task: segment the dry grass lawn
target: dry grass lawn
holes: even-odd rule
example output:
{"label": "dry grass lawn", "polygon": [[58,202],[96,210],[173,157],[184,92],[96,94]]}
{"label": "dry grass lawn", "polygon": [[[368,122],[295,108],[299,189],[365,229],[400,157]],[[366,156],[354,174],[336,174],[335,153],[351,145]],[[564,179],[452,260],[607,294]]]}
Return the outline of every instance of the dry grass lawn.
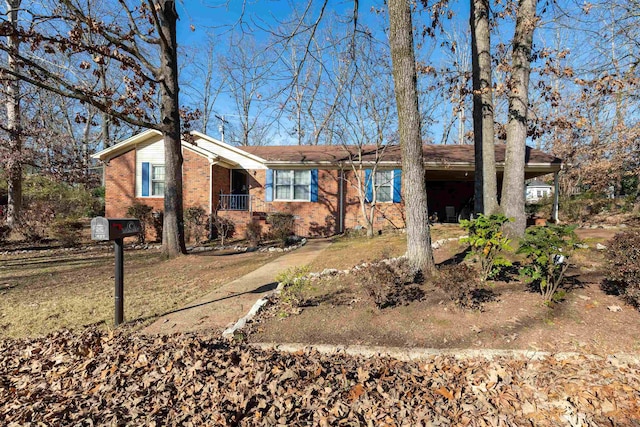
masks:
{"label": "dry grass lawn", "polygon": [[[37,251],[0,256],[0,338],[39,336],[61,328],[72,329],[98,323],[111,327],[114,316],[114,255],[112,250],[103,249],[90,251],[63,251],[59,250]],[[172,260],[163,260],[158,250],[125,250],[125,321],[144,325],[160,315],[184,305],[225,283],[251,271],[276,257],[276,254],[262,253],[221,254],[214,252],[205,252],[177,258]]]}
{"label": "dry grass lawn", "polygon": [[[387,258],[402,256],[406,251],[406,235],[402,233],[388,233],[370,239],[362,236],[354,237],[336,237],[332,245],[324,251],[323,255],[310,264],[311,271],[321,271],[326,268],[337,269],[347,269],[359,264]],[[462,236],[465,232],[456,224],[436,224],[431,227],[432,241]]]}

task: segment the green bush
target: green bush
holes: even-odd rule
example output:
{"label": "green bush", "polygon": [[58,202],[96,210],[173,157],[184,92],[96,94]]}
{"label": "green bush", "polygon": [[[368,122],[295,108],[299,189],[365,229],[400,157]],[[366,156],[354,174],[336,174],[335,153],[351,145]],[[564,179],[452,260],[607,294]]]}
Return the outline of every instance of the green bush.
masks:
{"label": "green bush", "polygon": [[542,295],[546,305],[563,298],[564,292],[560,290],[565,274],[569,265],[569,260],[575,246],[579,242],[574,232],[576,227],[572,225],[548,225],[543,227],[531,227],[527,229],[518,249],[517,253],[525,255],[527,262],[520,270],[521,275],[525,278],[526,283],[535,286]]}
{"label": "green bush", "polygon": [[138,202],[133,202],[135,203],[128,207],[126,213],[128,217],[132,217],[140,220],[141,226],[141,232],[138,236],[138,243],[145,243],[146,239],[146,225],[153,222],[152,211],[154,210],[151,206]]}
{"label": "green bush", "polygon": [[295,266],[297,267],[292,267],[283,272],[279,273],[276,277],[276,281],[283,286],[279,295],[282,302],[292,307],[299,307],[306,301],[305,292],[310,289],[310,280],[308,276],[310,270],[309,266]]}
{"label": "green bush", "polygon": [[460,223],[464,230],[468,233],[468,236],[460,241],[470,244],[470,252],[467,257],[481,264],[481,279],[483,282],[500,274],[503,268],[512,264],[500,254],[503,252],[512,250],[509,244],[511,239],[506,238],[502,230],[502,226],[511,220],[501,214],[495,214],[488,216],[480,214],[474,220],[461,220]]}
{"label": "green bush", "polygon": [[616,234],[608,246],[606,254],[607,261],[606,276],[607,280],[605,283],[606,290],[613,291],[624,298],[628,302],[636,307],[640,307],[640,231],[630,231]]}
{"label": "green bush", "polygon": [[187,240],[194,240],[196,244],[201,243],[206,235],[208,226],[207,215],[204,209],[200,207],[188,207],[184,213],[186,236]]}
{"label": "green bush", "polygon": [[83,225],[80,221],[69,218],[61,218],[55,220],[51,225],[50,230],[52,237],[59,241],[60,244],[64,247],[73,247],[79,245],[81,237],[80,235]]}
{"label": "green bush", "polygon": [[290,237],[294,234],[294,229],[295,219],[293,214],[277,212],[268,215],[267,220],[271,227],[271,233],[275,239],[280,240],[282,248],[286,246]]}
{"label": "green bush", "polygon": [[40,209],[45,206],[54,212],[56,218],[73,218],[90,217],[103,214],[104,210],[104,198],[99,195],[100,191],[95,189],[88,189],[79,185],[74,186],[64,183],[54,181],[48,177],[36,175],[30,175],[25,178],[23,186],[23,195],[25,203],[25,211],[32,211],[35,209]]}

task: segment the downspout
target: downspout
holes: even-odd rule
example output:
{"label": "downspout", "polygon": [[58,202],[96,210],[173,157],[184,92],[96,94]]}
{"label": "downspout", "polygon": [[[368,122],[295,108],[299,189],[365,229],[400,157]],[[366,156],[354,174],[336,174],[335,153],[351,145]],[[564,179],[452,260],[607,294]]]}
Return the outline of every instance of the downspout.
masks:
{"label": "downspout", "polygon": [[553,214],[553,219],[554,223],[558,224],[559,220],[559,181],[558,177],[559,175],[559,171],[555,171],[557,172],[554,172],[554,191]]}

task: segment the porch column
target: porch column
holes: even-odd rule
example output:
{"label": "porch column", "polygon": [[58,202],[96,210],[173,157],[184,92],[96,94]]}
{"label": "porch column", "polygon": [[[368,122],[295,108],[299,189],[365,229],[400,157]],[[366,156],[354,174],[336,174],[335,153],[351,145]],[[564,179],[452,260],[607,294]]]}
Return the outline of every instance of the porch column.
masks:
{"label": "porch column", "polygon": [[558,180],[559,171],[555,171],[557,172],[554,172],[554,193],[553,210],[552,214],[554,223],[558,224],[559,220],[558,214],[559,208],[559,178]]}

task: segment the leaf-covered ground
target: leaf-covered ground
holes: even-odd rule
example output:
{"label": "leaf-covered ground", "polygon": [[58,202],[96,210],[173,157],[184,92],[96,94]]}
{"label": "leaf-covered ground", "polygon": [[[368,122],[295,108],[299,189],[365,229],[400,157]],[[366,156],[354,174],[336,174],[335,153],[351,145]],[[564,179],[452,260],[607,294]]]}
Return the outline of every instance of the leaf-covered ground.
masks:
{"label": "leaf-covered ground", "polygon": [[580,356],[560,360],[552,357],[541,361],[500,358],[489,360],[483,358],[460,360],[450,357],[438,356],[415,362],[401,362],[393,359],[352,357],[344,355],[327,356],[314,352],[292,354],[258,350],[245,345],[197,335],[153,337],[132,334],[124,328],[116,333],[95,329],[88,329],[81,333],[62,331],[40,339],[0,341],[0,419],[4,425],[367,425],[375,426],[460,425],[482,426],[487,425],[552,425],[623,426],[640,424],[640,374],[638,365]]}

